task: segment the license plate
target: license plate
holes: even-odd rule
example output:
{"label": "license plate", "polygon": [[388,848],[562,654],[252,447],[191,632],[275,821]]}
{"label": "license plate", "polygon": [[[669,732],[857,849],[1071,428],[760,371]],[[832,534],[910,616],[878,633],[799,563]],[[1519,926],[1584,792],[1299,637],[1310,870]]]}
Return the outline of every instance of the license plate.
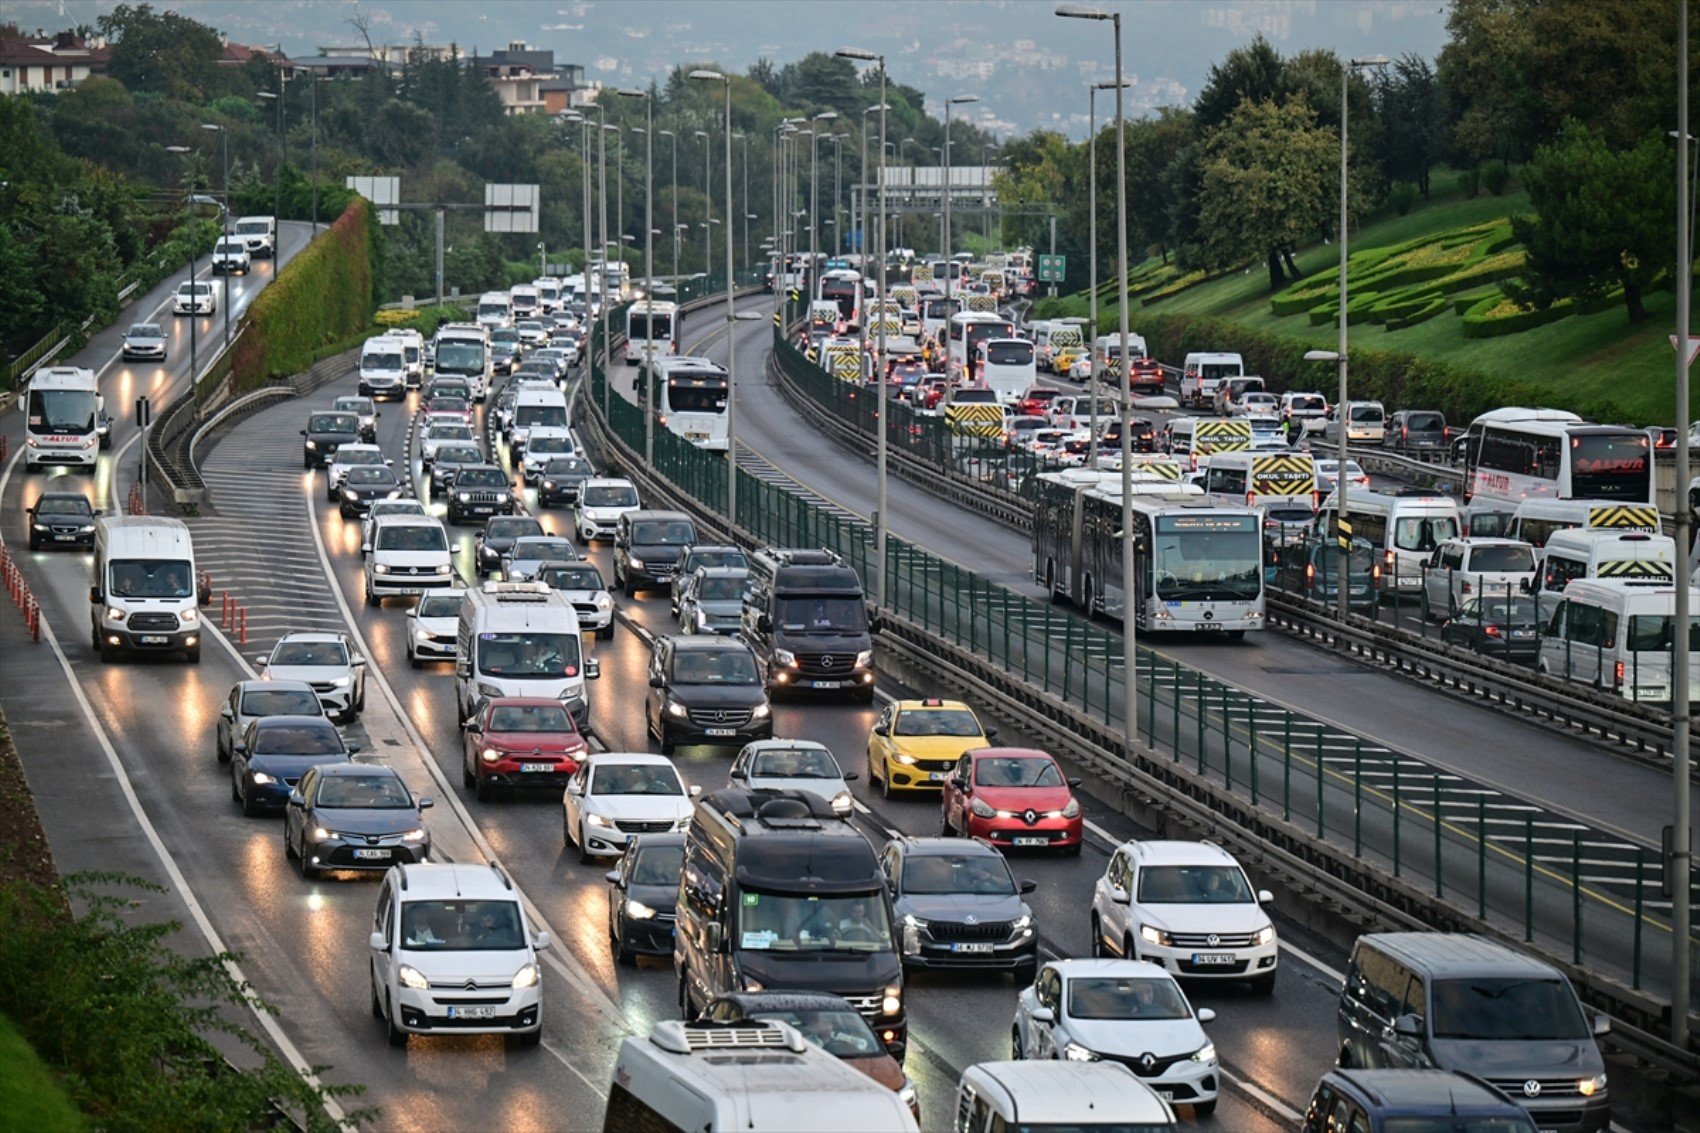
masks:
{"label": "license plate", "polygon": [[473,1020],[490,1019],[495,1017],[496,1012],[494,1006],[451,1006],[447,1008],[447,1017],[451,1019],[462,1019]]}
{"label": "license plate", "polygon": [[1237,962],[1237,957],[1232,954],[1193,954],[1192,963],[1196,966],[1231,966]]}
{"label": "license plate", "polygon": [[354,849],[354,858],[363,860],[381,860],[390,858],[390,849]]}
{"label": "license plate", "polygon": [[64,542],[72,541],[77,537],[73,535],[55,535],[54,540]]}
{"label": "license plate", "polygon": [[520,771],[525,773],[540,772],[546,773],[555,770],[555,765],[550,763],[544,763],[530,762],[520,764]]}
{"label": "license plate", "polygon": [[957,942],[952,945],[952,952],[960,954],[984,954],[993,952],[993,944],[989,942]]}
{"label": "license plate", "polygon": [[1514,639],[1531,639],[1535,637],[1535,631],[1531,630],[1512,630],[1510,636]]}
{"label": "license plate", "polygon": [[734,737],[737,733],[735,728],[705,728],[705,734],[711,737]]}
{"label": "license plate", "polygon": [[1194,624],[1194,629],[1200,631],[1218,631],[1223,628],[1222,624],[1212,621],[1208,622],[1200,622]]}
{"label": "license plate", "polygon": [[818,689],[835,689],[844,687],[845,682],[836,680],[808,680],[808,681],[799,682],[806,687]]}
{"label": "license plate", "polygon": [[930,782],[942,782],[947,778],[948,772],[932,772],[927,775]]}
{"label": "license plate", "polygon": [[162,645],[167,643],[168,637],[164,635],[144,635],[139,638],[140,643],[144,645]]}
{"label": "license plate", "polygon": [[1017,836],[1012,839],[1012,844],[1017,847],[1038,846],[1043,846],[1048,845],[1050,840],[1046,837],[1026,836]]}

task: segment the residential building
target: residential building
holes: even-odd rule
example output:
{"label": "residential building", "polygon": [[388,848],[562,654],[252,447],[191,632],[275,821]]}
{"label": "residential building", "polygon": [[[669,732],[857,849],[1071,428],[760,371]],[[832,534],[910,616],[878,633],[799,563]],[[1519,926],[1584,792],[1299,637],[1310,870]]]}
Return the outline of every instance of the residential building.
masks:
{"label": "residential building", "polygon": [[111,52],[102,40],[87,41],[67,30],[48,37],[38,31],[32,36],[0,37],[0,94],[39,92],[55,93],[76,87],[91,75],[104,73]]}

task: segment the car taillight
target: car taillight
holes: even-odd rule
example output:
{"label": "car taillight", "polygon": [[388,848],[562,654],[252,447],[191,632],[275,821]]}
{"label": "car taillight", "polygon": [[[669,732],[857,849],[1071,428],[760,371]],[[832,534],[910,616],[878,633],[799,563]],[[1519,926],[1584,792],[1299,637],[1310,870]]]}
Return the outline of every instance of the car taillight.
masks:
{"label": "car taillight", "polygon": [[1310,563],[1306,565],[1305,576],[1305,585],[1307,589],[1314,588],[1315,582],[1316,569],[1314,563]]}
{"label": "car taillight", "polygon": [[1499,626],[1490,624],[1483,627],[1484,634],[1489,637],[1498,637],[1502,634]]}
{"label": "car taillight", "polygon": [[1624,683],[1625,671],[1625,664],[1622,660],[1615,662],[1614,669],[1614,687],[1621,689]]}

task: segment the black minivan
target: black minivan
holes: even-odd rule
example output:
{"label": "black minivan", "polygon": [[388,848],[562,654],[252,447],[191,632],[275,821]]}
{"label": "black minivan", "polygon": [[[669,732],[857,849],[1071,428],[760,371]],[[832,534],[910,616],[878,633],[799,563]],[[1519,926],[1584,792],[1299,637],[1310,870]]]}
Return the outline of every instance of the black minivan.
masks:
{"label": "black minivan", "polygon": [[620,515],[615,532],[614,563],[614,585],[631,597],[640,589],[668,588],[678,561],[680,550],[698,541],[694,520],[683,512],[642,509]]}
{"label": "black minivan", "polygon": [[1302,1133],[1329,1133],[1338,1129],[1369,1133],[1403,1133],[1416,1130],[1473,1131],[1477,1133],[1538,1133],[1533,1118],[1493,1085],[1472,1074],[1435,1070],[1332,1070],[1319,1081],[1305,1116]]}

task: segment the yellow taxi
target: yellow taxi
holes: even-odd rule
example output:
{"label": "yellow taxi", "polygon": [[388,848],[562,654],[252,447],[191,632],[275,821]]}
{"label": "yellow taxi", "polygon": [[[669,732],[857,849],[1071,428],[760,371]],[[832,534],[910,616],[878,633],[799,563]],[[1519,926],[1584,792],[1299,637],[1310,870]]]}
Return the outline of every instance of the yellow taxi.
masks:
{"label": "yellow taxi", "polygon": [[970,707],[960,701],[929,698],[897,701],[885,707],[873,726],[868,743],[868,765],[870,781],[879,783],[883,797],[904,791],[940,792],[947,777],[965,751],[988,746],[998,729],[984,727]]}
{"label": "yellow taxi", "polygon": [[1087,353],[1084,346],[1077,347],[1063,347],[1055,350],[1052,356],[1052,372],[1060,376],[1068,376],[1073,364]]}

